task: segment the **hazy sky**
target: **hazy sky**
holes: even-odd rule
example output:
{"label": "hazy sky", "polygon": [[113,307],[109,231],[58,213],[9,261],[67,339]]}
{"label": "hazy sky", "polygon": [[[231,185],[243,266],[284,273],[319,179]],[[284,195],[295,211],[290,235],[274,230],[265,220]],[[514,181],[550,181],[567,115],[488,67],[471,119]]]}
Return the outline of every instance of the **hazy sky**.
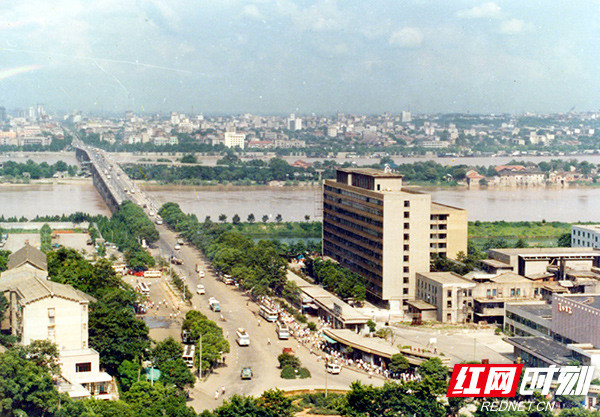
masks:
{"label": "hazy sky", "polygon": [[600,1],[457,1],[424,0],[322,1],[276,0],[247,1],[223,0],[202,1],[118,0],[77,1],[73,0],[0,1],[0,105],[11,108],[43,103],[50,109],[177,111],[216,112],[301,113],[345,111],[365,113],[398,112],[407,108],[415,112],[566,112],[574,106],[576,111],[600,109]]}

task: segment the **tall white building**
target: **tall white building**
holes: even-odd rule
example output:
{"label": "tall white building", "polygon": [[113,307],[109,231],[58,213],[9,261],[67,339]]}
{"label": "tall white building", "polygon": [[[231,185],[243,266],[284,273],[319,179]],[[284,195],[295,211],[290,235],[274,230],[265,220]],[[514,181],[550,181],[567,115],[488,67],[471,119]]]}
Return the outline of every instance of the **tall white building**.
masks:
{"label": "tall white building", "polygon": [[295,114],[291,114],[287,120],[287,129],[293,131],[302,130],[302,119],[295,116]]}
{"label": "tall white building", "polygon": [[412,121],[412,119],[411,112],[407,111],[402,111],[401,116],[401,121],[404,123],[408,123]]}
{"label": "tall white building", "polygon": [[230,132],[226,132],[224,136],[224,145],[229,148],[233,148],[238,147],[242,149],[244,149],[245,137],[246,135],[242,133]]}
{"label": "tall white building", "polygon": [[119,394],[112,377],[107,373],[100,370],[99,354],[88,346],[88,317],[89,303],[96,299],[70,286],[50,281],[47,276],[46,255],[27,243],[23,248],[10,255],[7,270],[0,275],[0,296],[4,296],[9,301],[9,308],[0,326],[1,330],[10,330],[11,334],[19,337],[22,344],[27,345],[36,340],[48,340],[57,345],[61,367],[61,380],[57,382],[59,391],[68,393],[72,398],[94,397],[100,399],[115,399]]}

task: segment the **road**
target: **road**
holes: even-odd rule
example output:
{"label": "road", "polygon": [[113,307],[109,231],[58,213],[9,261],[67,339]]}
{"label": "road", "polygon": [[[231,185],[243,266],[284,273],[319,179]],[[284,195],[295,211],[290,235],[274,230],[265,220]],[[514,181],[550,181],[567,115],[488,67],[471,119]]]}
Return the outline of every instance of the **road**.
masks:
{"label": "road", "polygon": [[[195,290],[197,284],[201,283],[205,286],[206,294],[202,295],[194,294],[192,301],[193,307],[209,317],[222,327],[231,347],[231,351],[226,357],[226,365],[217,369],[205,379],[197,383],[192,391],[193,405],[198,411],[218,405],[222,400],[222,396],[216,402],[214,398],[216,388],[226,386],[226,397],[235,394],[259,395],[266,390],[276,387],[284,389],[301,389],[320,388],[347,389],[352,381],[359,380],[377,385],[382,385],[383,380],[378,378],[369,379],[367,374],[344,368],[339,375],[326,375],[323,362],[317,360],[317,356],[310,353],[309,348],[298,344],[295,339],[278,341],[274,324],[266,322],[258,316],[258,306],[242,291],[217,280],[201,252],[185,244],[179,251],[173,251],[178,236],[165,226],[157,226],[160,236],[157,246],[157,251],[166,257],[174,253],[184,261],[183,265],[175,268],[188,278],[185,279],[191,291]],[[312,377],[304,380],[286,380],[280,379],[277,358],[284,347],[291,347],[301,360],[303,365],[310,370]],[[241,326],[248,331],[251,341],[249,347],[239,347],[235,340],[235,332]],[[249,381],[240,379],[240,371],[243,366],[251,366],[255,377]],[[222,312],[218,313],[211,311],[208,306],[208,297],[215,297],[220,301]],[[196,263],[200,263],[206,274],[205,278],[200,278],[195,270]],[[270,338],[271,346],[266,342]],[[221,314],[226,321],[221,321]]]}

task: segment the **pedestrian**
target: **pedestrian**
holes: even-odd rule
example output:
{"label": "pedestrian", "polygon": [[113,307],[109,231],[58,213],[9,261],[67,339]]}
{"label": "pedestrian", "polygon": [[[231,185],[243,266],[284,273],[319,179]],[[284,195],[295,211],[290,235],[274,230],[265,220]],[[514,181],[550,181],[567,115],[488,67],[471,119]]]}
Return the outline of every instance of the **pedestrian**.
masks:
{"label": "pedestrian", "polygon": [[269,337],[267,340],[267,344],[270,345],[271,345],[271,342]]}
{"label": "pedestrian", "polygon": [[260,327],[261,323],[260,319],[259,321],[258,319],[258,327]]}
{"label": "pedestrian", "polygon": [[222,395],[226,394],[225,393],[225,387],[223,384],[222,389]]}
{"label": "pedestrian", "polygon": [[215,393],[215,400],[218,400],[219,396],[219,392],[218,389]]}

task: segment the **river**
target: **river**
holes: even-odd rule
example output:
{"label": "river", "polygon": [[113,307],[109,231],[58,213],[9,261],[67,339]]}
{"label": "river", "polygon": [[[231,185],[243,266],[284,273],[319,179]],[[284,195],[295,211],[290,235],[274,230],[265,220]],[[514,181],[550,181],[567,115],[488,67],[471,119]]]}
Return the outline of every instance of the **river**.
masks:
{"label": "river", "polygon": [[[463,188],[437,188],[427,189],[434,201],[467,209],[469,220],[541,221],[600,221],[600,188],[574,188],[567,189],[529,189],[501,190],[497,189],[467,190]],[[319,190],[309,187],[286,188],[282,187],[204,189],[200,187],[166,186],[146,186],[148,193],[162,203],[169,201],[178,202],[184,211],[196,214],[201,221],[208,215],[216,221],[221,214],[225,214],[229,221],[237,213],[243,222],[251,212],[259,222],[264,214],[272,221],[281,213],[283,220],[303,220],[308,215],[312,219],[320,219],[320,212],[315,201]],[[108,210],[89,180],[74,181],[62,180],[46,184],[0,185],[0,214],[6,216],[19,216],[34,217],[38,215],[71,213],[79,211],[95,214],[109,214]],[[10,159],[24,161],[30,158],[39,162],[44,161],[51,163],[61,159],[70,164],[75,163],[74,153],[18,153],[18,157],[1,155],[0,161]],[[434,158],[439,163],[464,163],[475,165],[492,165],[506,163],[514,157],[481,158],[441,158]],[[600,155],[576,156],[578,159],[600,164]],[[550,160],[558,157],[524,157],[523,159],[535,161]],[[408,162],[427,159],[421,158],[394,158],[398,162]],[[356,159],[360,164],[374,161]],[[575,156],[563,156],[568,160]]]}
{"label": "river", "polygon": [[[463,188],[429,188],[424,191],[431,193],[434,201],[467,209],[469,220],[539,221],[543,220],[572,222],[581,221],[600,221],[600,188],[488,190],[467,190]],[[215,222],[222,213],[230,220],[237,213],[243,222],[251,212],[257,221],[261,221],[263,215],[269,216],[269,221],[274,221],[277,214],[281,214],[284,221],[302,221],[307,214],[312,219],[320,219],[320,213],[314,199],[318,196],[318,190],[312,187],[284,188],[270,188],[207,190],[199,188],[178,186],[148,186],[146,191],[161,203],[172,201],[178,203],[185,212],[194,213],[202,221],[208,214]],[[0,213],[6,217],[15,216],[35,217],[36,215],[72,213],[77,211],[108,215],[109,211],[90,181],[57,182],[46,184],[0,185]]]}

